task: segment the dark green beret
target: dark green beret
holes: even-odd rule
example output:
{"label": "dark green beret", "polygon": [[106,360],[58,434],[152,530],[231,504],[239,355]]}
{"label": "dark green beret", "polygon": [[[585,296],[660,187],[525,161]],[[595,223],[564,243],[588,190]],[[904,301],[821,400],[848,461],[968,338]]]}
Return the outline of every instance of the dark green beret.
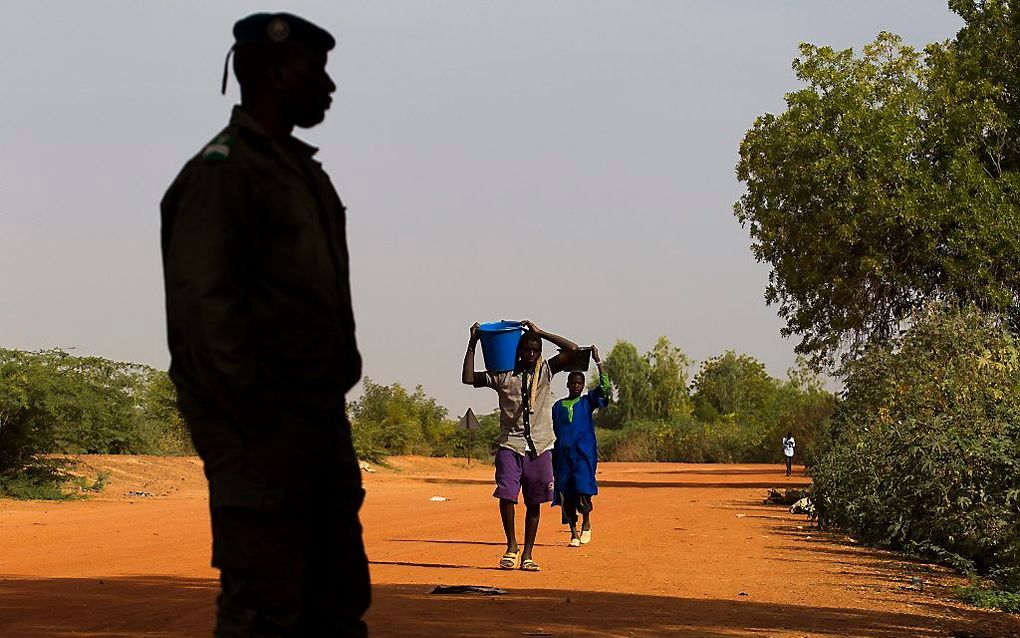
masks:
{"label": "dark green beret", "polygon": [[235,23],[233,30],[235,45],[254,44],[289,44],[302,45],[315,50],[326,52],[334,48],[335,40],[329,32],[302,18],[288,13],[256,13],[243,18]]}

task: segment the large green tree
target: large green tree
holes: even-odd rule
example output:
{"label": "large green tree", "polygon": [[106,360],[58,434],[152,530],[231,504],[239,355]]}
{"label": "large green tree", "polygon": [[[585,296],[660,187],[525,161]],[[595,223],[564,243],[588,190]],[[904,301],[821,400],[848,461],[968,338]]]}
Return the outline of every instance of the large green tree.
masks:
{"label": "large green tree", "polygon": [[176,393],[166,373],[138,364],[113,361],[98,357],[80,357],[61,350],[27,352],[0,348],[0,493],[7,491],[12,481],[27,480],[37,483],[53,483],[59,480],[62,463],[47,455],[65,453],[173,454],[191,452],[190,440],[176,405]]}
{"label": "large green tree", "polygon": [[375,383],[366,377],[362,383],[363,392],[360,398],[349,405],[349,413],[351,417],[354,443],[360,457],[376,460],[388,454],[429,454],[435,451],[443,441],[453,435],[455,423],[447,419],[448,411],[433,398],[425,394],[424,389],[419,384],[413,392],[408,392],[399,382],[386,386]]}
{"label": "large green tree", "polygon": [[929,45],[923,53],[903,44],[897,36],[884,32],[861,53],[804,44],[792,67],[805,87],[787,95],[785,112],[759,116],[741,144],[737,174],[747,189],[735,206],[736,217],[751,233],[755,258],[772,265],[765,300],[776,305],[786,324],[782,333],[801,337],[797,349],[817,363],[832,363],[839,352],[858,354],[868,343],[889,342],[928,301],[972,302],[984,309],[1002,312],[1016,325],[1020,287],[1020,182],[1016,166],[1016,49],[1002,43],[1017,40],[1015,12],[1007,2],[953,2],[968,23],[958,41]]}
{"label": "large green tree", "polygon": [[653,418],[669,420],[691,413],[693,409],[688,390],[688,371],[691,361],[680,348],[673,345],[666,337],[661,336],[646,356],[649,366],[649,415]]}
{"label": "large green tree", "polygon": [[702,362],[700,369],[693,381],[693,401],[697,415],[706,420],[710,420],[719,415],[759,413],[769,401],[774,393],[778,384],[768,373],[763,363],[745,354],[738,355],[732,350],[719,356],[708,359]]}
{"label": "large green tree", "polygon": [[964,86],[982,81],[990,93],[990,98],[998,109],[1006,115],[1003,128],[988,129],[985,134],[999,137],[993,143],[1002,144],[1002,159],[991,156],[987,158],[992,171],[1006,170],[1014,171],[1020,168],[1020,54],[1020,5],[1010,0],[949,0],[949,6],[965,20],[965,25],[957,35],[950,50],[953,54],[953,65],[948,67]]}
{"label": "large green tree", "polygon": [[637,419],[672,419],[691,412],[692,407],[687,388],[689,358],[665,337],[660,337],[650,351],[642,355],[633,344],[623,340],[618,341],[605,359],[606,370],[615,388],[616,400],[600,418],[600,426],[617,427]]}

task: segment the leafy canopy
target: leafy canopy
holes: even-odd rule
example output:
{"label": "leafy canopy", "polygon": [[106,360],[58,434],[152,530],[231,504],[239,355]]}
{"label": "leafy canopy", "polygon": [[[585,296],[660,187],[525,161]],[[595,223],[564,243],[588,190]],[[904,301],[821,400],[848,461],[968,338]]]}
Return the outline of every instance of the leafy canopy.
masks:
{"label": "leafy canopy", "polygon": [[[813,363],[832,363],[838,353],[857,354],[869,343],[889,341],[928,301],[972,302],[982,308],[1006,313],[1016,326],[1020,285],[1020,174],[1017,170],[1016,103],[1016,47],[1003,50],[998,38],[1016,43],[1015,22],[988,20],[971,22],[961,33],[961,41],[928,45],[923,53],[903,44],[898,36],[883,32],[858,56],[852,51],[804,44],[792,67],[806,87],[787,95],[785,112],[759,116],[741,144],[736,176],[746,183],[746,192],[733,207],[737,219],[750,231],[755,258],[772,265],[765,297],[786,321],[783,334],[801,337],[796,351],[811,356]],[[994,5],[1014,16],[1007,2],[955,3],[961,14],[987,18]]]}
{"label": "leafy canopy", "polygon": [[615,388],[617,399],[600,419],[600,423],[620,425],[638,419],[672,419],[691,412],[692,408],[687,386],[689,358],[665,337],[660,337],[652,349],[644,355],[639,354],[635,346],[627,341],[618,341],[605,359],[606,372]]}

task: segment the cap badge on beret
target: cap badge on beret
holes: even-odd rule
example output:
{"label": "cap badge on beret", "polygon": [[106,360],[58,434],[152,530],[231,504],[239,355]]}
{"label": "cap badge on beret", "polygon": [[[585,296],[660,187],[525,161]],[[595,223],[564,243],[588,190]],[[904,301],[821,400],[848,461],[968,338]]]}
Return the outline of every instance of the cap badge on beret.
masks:
{"label": "cap badge on beret", "polygon": [[267,35],[270,40],[277,43],[281,43],[287,40],[290,33],[290,27],[284,19],[277,17],[269,22],[267,26]]}

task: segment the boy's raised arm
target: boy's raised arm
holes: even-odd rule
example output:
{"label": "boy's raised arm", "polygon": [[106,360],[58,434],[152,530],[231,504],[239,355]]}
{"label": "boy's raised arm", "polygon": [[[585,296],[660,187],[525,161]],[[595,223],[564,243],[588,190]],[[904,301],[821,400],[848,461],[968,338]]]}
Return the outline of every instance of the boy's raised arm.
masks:
{"label": "boy's raised arm", "polygon": [[577,350],[578,346],[577,344],[561,336],[547,332],[541,329],[528,319],[521,322],[524,327],[533,332],[542,338],[557,346],[561,351],[571,352]]}
{"label": "boy's raised arm", "polygon": [[475,382],[474,360],[475,356],[475,346],[478,340],[478,331],[479,325],[476,321],[470,328],[470,336],[464,360],[462,374],[462,383],[474,386]]}
{"label": "boy's raised arm", "polygon": [[571,353],[579,349],[577,344],[561,336],[544,331],[527,319],[521,322],[524,327],[533,332],[543,339],[559,347],[560,353],[549,360],[550,369],[553,374],[562,371],[567,358],[562,355]]}
{"label": "boy's raised arm", "polygon": [[592,355],[597,367],[599,383],[598,388],[603,395],[603,398],[608,401],[611,397],[611,388],[608,376],[604,370],[604,365],[596,345],[592,345]]}

